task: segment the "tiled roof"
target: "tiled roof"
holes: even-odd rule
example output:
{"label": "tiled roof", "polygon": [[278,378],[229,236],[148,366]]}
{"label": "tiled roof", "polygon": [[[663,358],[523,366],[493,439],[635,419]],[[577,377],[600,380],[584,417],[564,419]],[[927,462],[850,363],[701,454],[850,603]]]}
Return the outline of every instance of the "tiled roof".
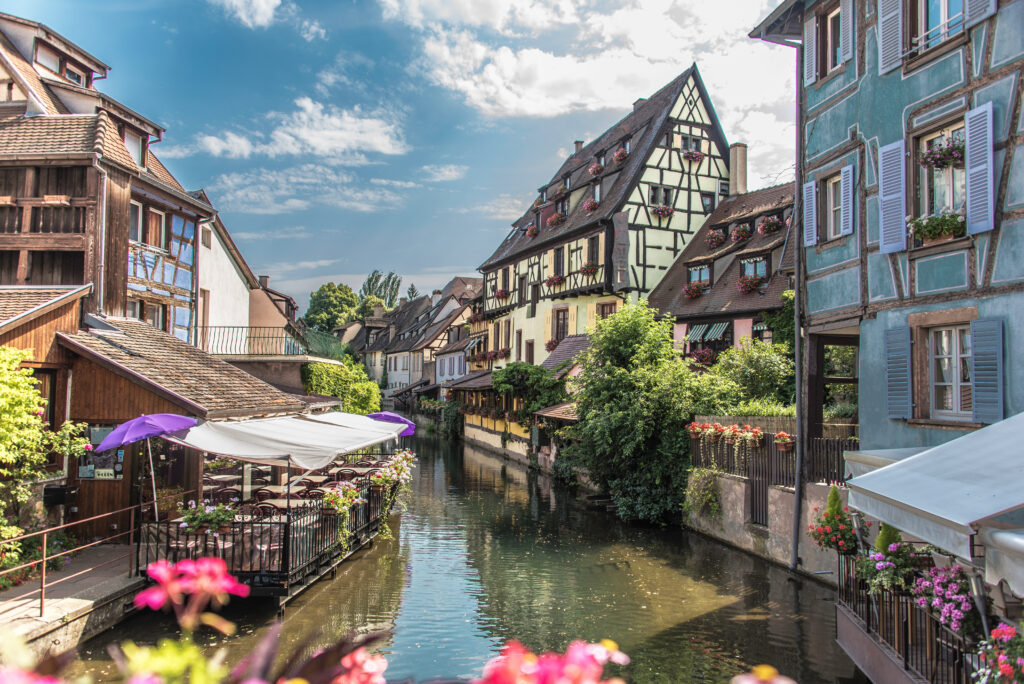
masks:
{"label": "tiled roof", "polygon": [[[592,178],[588,170],[589,166],[602,151],[608,156],[603,177],[614,178],[610,188],[605,187],[598,209],[589,214],[581,208],[582,202],[577,205],[564,224],[556,227],[538,225],[539,235],[531,239],[525,236],[526,227],[535,222],[534,208],[529,208],[522,217],[513,223],[513,229],[498,248],[479,268],[483,271],[525,253],[536,252],[541,246],[558,243],[568,234],[596,228],[600,222],[607,221],[619,210],[637,181],[651,150],[658,142],[659,134],[687,80],[693,75],[702,96],[707,100],[707,94],[695,63],[675,79],[645,101],[637,105],[633,111],[566,160],[545,186],[554,189],[568,173],[570,186],[575,189],[589,183]],[[622,164],[615,164],[610,157],[626,137],[631,139],[631,152]],[[727,147],[724,135],[712,109],[712,136],[723,151]]]}
{"label": "tiled roof", "polygon": [[442,297],[454,296],[459,303],[464,303],[481,292],[483,288],[483,277],[469,277],[457,276],[450,281],[442,290]]}
{"label": "tiled roof", "polygon": [[564,363],[572,361],[576,356],[590,347],[590,338],[586,335],[572,335],[562,339],[556,347],[548,356],[541,365],[548,370],[553,372],[559,369]]}
{"label": "tiled roof", "polygon": [[301,411],[305,407],[303,403],[257,378],[191,345],[161,331],[144,322],[121,319],[105,320],[115,330],[57,334],[60,343],[76,352],[110,368],[126,371],[182,404],[186,404],[201,417],[211,418]]}
{"label": "tiled roof", "polygon": [[130,169],[139,169],[118,133],[116,125],[105,111],[100,110],[98,114],[97,131],[97,151],[101,152],[104,157],[116,162]]}
{"label": "tiled roof", "polygon": [[186,192],[184,188],[179,183],[156,156],[150,150],[147,154],[147,175],[150,175],[159,181],[181,192]]}
{"label": "tiled roof", "polygon": [[57,304],[61,299],[85,296],[91,289],[90,285],[83,286],[43,287],[0,286],[0,332],[12,325],[19,325],[31,319],[34,312],[46,309],[48,304]]}
{"label": "tiled roof", "polygon": [[534,415],[541,417],[568,422],[575,422],[578,420],[575,402],[566,402],[545,408],[534,412]]}
{"label": "tiled roof", "polygon": [[[792,270],[793,244],[786,240],[793,228],[788,227],[774,234],[762,235],[756,231],[756,221],[763,215],[778,215],[789,220],[793,202],[793,183],[771,187],[727,198],[716,208],[650,294],[649,304],[664,313],[678,318],[712,316],[721,314],[753,313],[781,308],[780,294],[789,287],[789,277],[776,272],[781,269],[785,273]],[[747,294],[739,291],[740,260],[748,256],[767,253],[784,247],[781,264],[772,263],[768,282],[756,292]],[[707,263],[715,261],[712,275],[713,284],[709,291],[691,300],[683,291],[688,281],[688,268],[695,263]],[[729,240],[719,247],[711,248],[704,243],[709,231],[747,222],[752,224],[754,231],[751,237],[737,244]]]}
{"label": "tiled roof", "polygon": [[52,116],[18,117],[0,121],[0,157],[19,155],[73,154],[93,154],[96,140],[97,115],[54,115]]}
{"label": "tiled roof", "polygon": [[69,113],[67,109],[63,104],[43,82],[33,67],[21,54],[4,34],[0,31],[0,62],[15,72],[12,76],[21,80],[23,85],[31,92],[30,96],[38,102],[43,108],[45,113],[53,115]]}
{"label": "tiled roof", "polygon": [[482,389],[487,389],[492,387],[492,371],[488,370],[483,370],[470,373],[460,378],[447,382],[443,386],[449,389],[465,390]]}
{"label": "tiled roof", "polygon": [[464,350],[473,339],[467,337],[455,341],[435,351],[435,356],[445,355],[451,353],[460,352]]}

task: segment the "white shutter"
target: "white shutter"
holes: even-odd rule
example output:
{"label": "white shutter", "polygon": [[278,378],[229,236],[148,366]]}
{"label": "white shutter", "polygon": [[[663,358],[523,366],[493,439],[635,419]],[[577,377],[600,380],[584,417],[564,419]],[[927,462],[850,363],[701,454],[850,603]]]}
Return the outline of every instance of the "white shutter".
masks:
{"label": "white shutter", "polygon": [[965,27],[969,28],[995,14],[997,9],[997,0],[967,0],[964,4],[965,23]]}
{"label": "white shutter", "polygon": [[804,244],[805,247],[814,246],[817,242],[817,216],[816,183],[812,181],[804,184],[802,188],[802,197],[801,201],[802,205]]}
{"label": "white shutter", "polygon": [[853,234],[854,193],[855,181],[853,164],[842,167],[841,173],[840,186],[841,201],[840,234],[843,235]]}
{"label": "white shutter", "polygon": [[884,74],[901,65],[903,43],[902,34],[903,4],[901,0],[878,0],[878,28],[879,74]]}
{"label": "white shutter", "polygon": [[906,248],[905,189],[905,161],[904,142],[900,140],[880,148],[878,152],[880,229],[881,252],[888,253],[901,251]]}
{"label": "white shutter", "polygon": [[994,229],[993,162],[992,102],[987,103],[970,111],[965,114],[966,146],[967,231],[972,235]]}
{"label": "white shutter", "polygon": [[854,10],[855,3],[851,0],[841,0],[840,5],[840,58],[842,62],[850,60],[853,56],[853,32],[855,23]]}
{"label": "white shutter", "polygon": [[803,58],[804,84],[807,85],[814,83],[817,75],[817,24],[816,17],[814,16],[804,22],[803,41]]}

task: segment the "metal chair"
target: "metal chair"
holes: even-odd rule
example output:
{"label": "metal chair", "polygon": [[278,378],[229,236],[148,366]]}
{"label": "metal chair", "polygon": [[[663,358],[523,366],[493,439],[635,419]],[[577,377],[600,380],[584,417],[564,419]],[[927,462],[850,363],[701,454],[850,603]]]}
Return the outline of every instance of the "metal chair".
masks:
{"label": "metal chair", "polygon": [[260,485],[264,486],[270,484],[270,480],[265,477],[254,477],[251,482],[252,485],[260,486]]}
{"label": "metal chair", "polygon": [[217,504],[224,504],[231,503],[233,498],[237,500],[241,498],[241,493],[240,489],[231,487],[225,487],[214,492],[211,496],[212,503]]}
{"label": "metal chair", "polygon": [[325,495],[325,490],[318,488],[310,488],[304,492],[304,498],[309,499],[323,499]]}
{"label": "metal chair", "polygon": [[335,473],[334,478],[335,482],[345,481],[349,481],[354,479],[358,476],[355,470],[344,468]]}
{"label": "metal chair", "polygon": [[257,502],[262,502],[268,499],[275,498],[276,494],[270,490],[264,489],[258,489],[253,493],[255,498]]}
{"label": "metal chair", "polygon": [[299,489],[307,489],[311,488],[316,487],[316,483],[306,478],[302,478],[292,483],[292,490]]}
{"label": "metal chair", "polygon": [[255,505],[259,513],[261,518],[268,518],[277,515],[280,509],[273,504],[263,503],[259,503]]}

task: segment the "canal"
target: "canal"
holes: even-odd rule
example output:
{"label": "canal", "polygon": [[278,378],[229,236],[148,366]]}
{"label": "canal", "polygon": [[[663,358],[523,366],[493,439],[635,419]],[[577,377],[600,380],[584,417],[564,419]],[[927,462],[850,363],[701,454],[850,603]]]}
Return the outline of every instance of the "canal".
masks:
{"label": "canal", "polygon": [[[407,510],[392,521],[395,540],[378,542],[342,565],[334,579],[316,584],[289,605],[285,614],[282,651],[304,642],[324,645],[351,631],[387,630],[388,679],[476,675],[506,640],[517,639],[534,649],[563,649],[572,639],[614,639],[633,661],[623,674],[633,683],[721,682],[755,664],[770,663],[801,683],[862,681],[850,661],[835,643],[832,591],[813,581],[794,579],[781,568],[698,535],[672,529],[645,529],[619,524],[609,513],[590,510],[573,494],[554,488],[549,480],[485,452],[424,434],[411,440],[420,460],[413,476]],[[175,633],[170,615],[139,614],[82,646],[79,671],[104,682],[114,670],[105,646],[130,638],[147,645]],[[226,648],[228,663],[237,662],[276,617],[272,604],[254,599],[232,603],[223,614],[240,625],[237,635],[226,639],[204,633],[202,641],[211,651]]]}

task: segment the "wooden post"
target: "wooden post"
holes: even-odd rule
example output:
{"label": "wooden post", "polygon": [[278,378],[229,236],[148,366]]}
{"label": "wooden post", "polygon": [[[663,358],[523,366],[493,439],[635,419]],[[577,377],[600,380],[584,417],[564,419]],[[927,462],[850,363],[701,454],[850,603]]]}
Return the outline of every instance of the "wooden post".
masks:
{"label": "wooden post", "polygon": [[46,581],[47,575],[47,558],[48,536],[48,532],[44,530],[42,534],[42,554],[40,584],[40,610],[39,617],[44,618]]}

